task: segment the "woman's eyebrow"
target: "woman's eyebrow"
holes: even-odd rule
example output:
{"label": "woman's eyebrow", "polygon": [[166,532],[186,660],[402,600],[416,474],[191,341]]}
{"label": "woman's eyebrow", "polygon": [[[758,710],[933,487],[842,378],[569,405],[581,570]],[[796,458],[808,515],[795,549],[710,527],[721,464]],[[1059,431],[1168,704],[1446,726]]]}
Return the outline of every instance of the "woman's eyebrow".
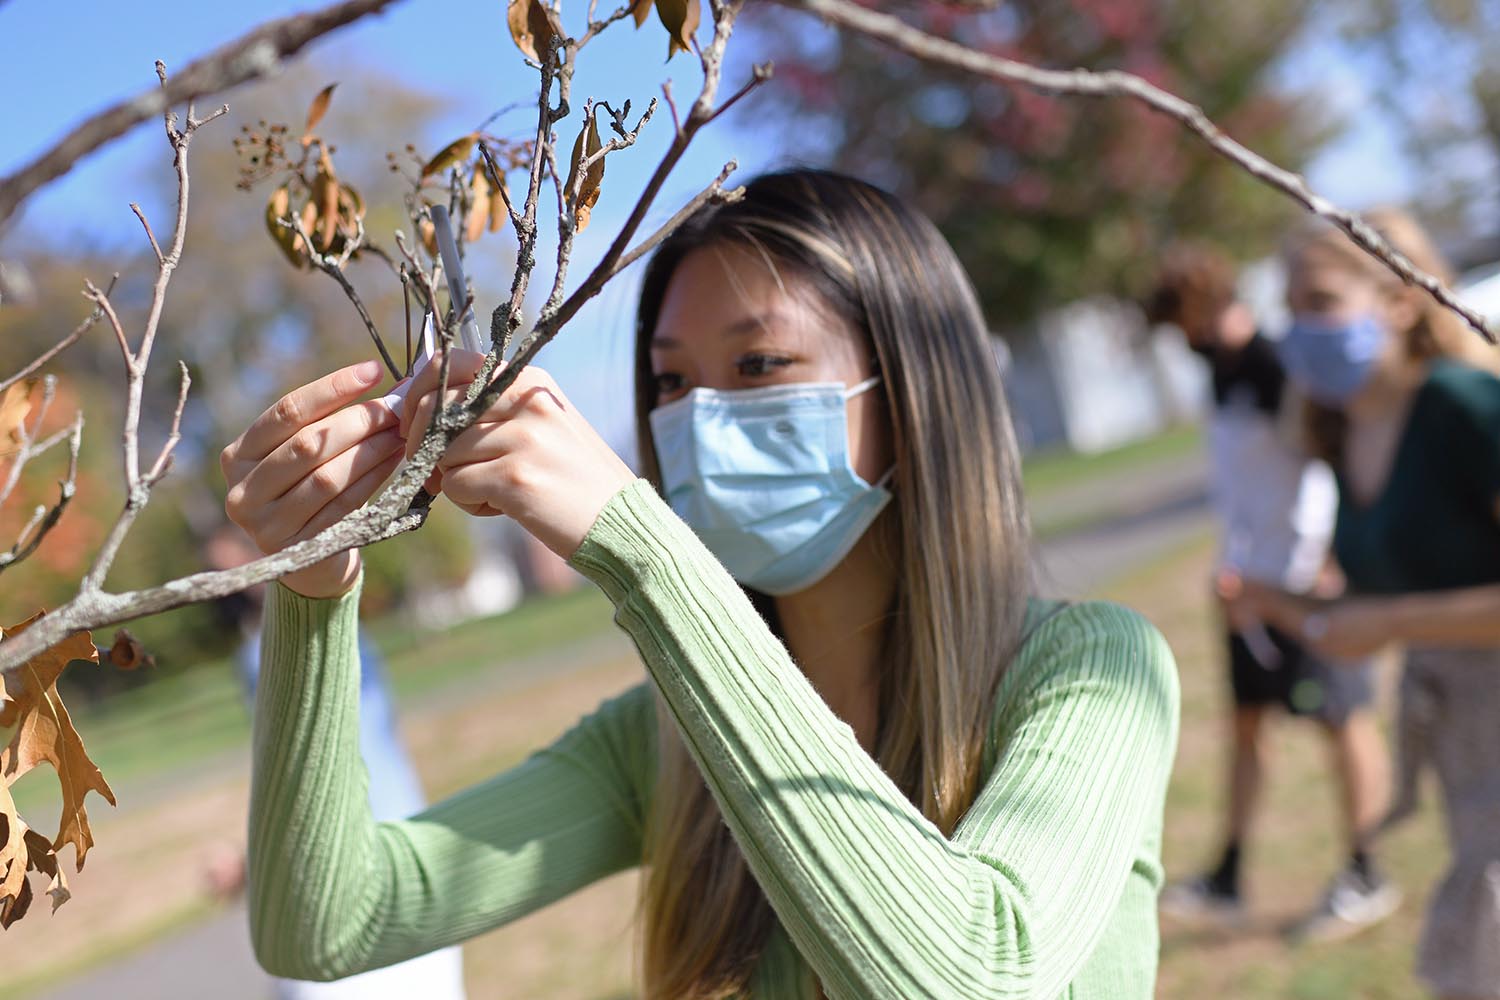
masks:
{"label": "woman's eyebrow", "polygon": [[[784,318],[781,313],[773,311],[769,313],[743,317],[723,327],[720,333],[725,338],[738,337],[771,329],[778,325]],[[682,346],[680,341],[670,336],[659,334],[655,334],[650,341],[650,347],[656,349],[676,349]]]}

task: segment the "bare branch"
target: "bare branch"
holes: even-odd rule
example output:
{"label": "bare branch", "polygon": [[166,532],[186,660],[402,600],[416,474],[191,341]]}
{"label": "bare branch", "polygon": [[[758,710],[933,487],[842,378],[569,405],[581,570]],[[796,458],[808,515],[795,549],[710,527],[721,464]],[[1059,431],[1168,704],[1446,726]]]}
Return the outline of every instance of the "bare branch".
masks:
{"label": "bare branch", "polygon": [[145,478],[145,484],[148,488],[155,485],[169,470],[173,452],[180,439],[180,425],[191,380],[188,368],[184,362],[179,359],[180,377],[179,395],[172,419],[169,435],[150,471]]}
{"label": "bare branch", "polygon": [[163,263],[163,255],[155,235],[139,204],[131,202],[130,207],[143,226],[158,263]]}
{"label": "bare branch", "polygon": [[30,430],[26,427],[24,421],[16,428],[19,438],[16,454],[9,469],[4,484],[0,486],[0,504],[10,496],[18,482],[22,471],[31,458],[45,449],[34,446],[35,435],[39,432],[55,395],[56,387],[56,376],[47,375],[43,381],[43,395]]}
{"label": "bare branch", "polygon": [[1496,343],[1496,336],[1480,313],[1464,304],[1441,280],[1417,267],[1356,214],[1342,209],[1311,190],[1304,178],[1272,163],[1223,133],[1197,106],[1134,75],[1119,71],[1049,70],[978,51],[919,30],[896,18],[845,0],[775,0],[784,6],[812,13],[837,26],[878,41],[921,60],[958,69],[1004,83],[1027,87],[1044,93],[1084,97],[1122,97],[1135,100],[1175,120],[1204,141],[1216,153],[1343,231],[1351,240],[1409,284],[1416,285],[1460,317],[1490,343]]}
{"label": "bare branch", "polygon": [[134,359],[123,326],[110,301],[108,293],[100,290],[91,281],[86,279],[84,297],[94,302],[96,312],[106,317],[120,347],[124,363],[128,370]]}
{"label": "bare branch", "polygon": [[76,126],[61,142],[15,173],[0,181],[0,223],[4,223],[33,191],[67,172],[80,158],[175,104],[227,89],[277,70],[281,63],[321,36],[391,5],[398,0],[345,0],[318,11],[294,15],[264,24],[187,66],[168,86],[148,91],[104,110]]}
{"label": "bare branch", "polygon": [[[53,358],[73,344],[103,316],[103,311],[96,306],[87,317],[70,333],[62,340],[15,374],[0,380],[0,393],[18,381],[32,374]],[[114,273],[105,294],[111,293],[120,274]]]}
{"label": "bare branch", "polygon": [[[150,475],[143,479],[140,472],[138,435],[145,379],[170,280],[181,258],[186,236],[190,185],[188,169],[189,149],[196,127],[190,106],[187,130],[177,130],[175,113],[169,109],[163,113],[164,126],[174,154],[174,166],[178,183],[177,209],[171,246],[159,261],[158,272],[139,348],[132,353],[109,300],[90,285],[90,294],[110,318],[126,356],[127,394],[121,435],[127,503],[97,553],[93,565],[80,584],[80,595],[98,591],[119,549],[140,511],[146,506],[153,483],[164,472],[177,437],[177,426],[184,400],[180,399],[172,434]],[[170,87],[163,62],[157,60],[156,69],[164,92]]]}
{"label": "bare branch", "polygon": [[294,215],[290,222],[285,219],[278,219],[278,225],[291,227],[303,241],[304,251],[312,264],[319,270],[333,278],[356,309],[389,372],[397,382],[404,376],[390,355],[373,319],[359,295],[343,271],[343,265],[359,243],[363,228],[362,219],[357,222],[361,232],[350,244],[342,258],[335,259],[316,250],[316,246],[299,217]]}
{"label": "bare branch", "polygon": [[[8,552],[0,553],[0,571],[15,565],[34,553],[47,533],[57,524],[68,504],[76,493],[77,466],[84,418],[81,409],[76,415],[73,424],[65,432],[68,436],[70,451],[68,472],[65,479],[59,482],[59,498],[52,507],[38,506],[31,519],[22,530],[15,543]],[[33,451],[34,455],[45,451],[61,435],[55,435]]]}
{"label": "bare branch", "polygon": [[[627,260],[633,260],[665,235],[666,226],[627,256],[627,251],[652,203],[695,132],[711,120],[724,48],[743,0],[715,0],[715,40],[701,52],[706,74],[699,98],[641,194],[631,216],[603,258],[575,294],[544,315],[510,363],[492,381],[488,378],[503,340],[500,334],[519,325],[526,286],[535,264],[536,212],[552,125],[566,113],[567,81],[560,73],[556,47],[543,54],[536,143],[524,208],[517,225],[521,246],[510,303],[497,308],[492,325],[495,341],[480,377],[475,379],[463,403],[442,407],[415,450],[379,497],[311,538],[233,570],[198,574],[126,594],[110,594],[99,588],[97,572],[74,599],[40,619],[21,634],[0,640],[0,670],[20,664],[74,631],[127,620],[238,591],[310,565],[340,551],[381,541],[421,526],[433,501],[421,488],[449,443],[513,382],[521,370],[576,311]],[[412,280],[435,302],[432,278],[415,260],[400,233],[396,243],[411,264]],[[725,173],[699,199],[735,196],[720,189]],[[444,340],[452,339],[452,323],[462,311],[454,308],[444,319]],[[558,106],[550,106],[551,83],[558,83]],[[441,360],[446,370],[446,346]],[[674,221],[687,217],[680,211]]]}
{"label": "bare branch", "polygon": [[[725,191],[723,184],[738,167],[737,161],[732,160],[727,163],[713,182],[687,203],[665,223],[652,234],[621,257],[607,274],[601,275],[600,286],[653,250],[668,236],[702,208],[710,204],[728,204],[740,200],[744,194],[743,186]],[[576,312],[576,306],[569,314]]]}

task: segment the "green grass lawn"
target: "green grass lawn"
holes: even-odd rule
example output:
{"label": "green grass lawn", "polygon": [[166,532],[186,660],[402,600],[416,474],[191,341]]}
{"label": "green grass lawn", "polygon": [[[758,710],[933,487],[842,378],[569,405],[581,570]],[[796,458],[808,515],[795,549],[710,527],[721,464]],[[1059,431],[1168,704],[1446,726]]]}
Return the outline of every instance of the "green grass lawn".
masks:
{"label": "green grass lawn", "polygon": [[1082,485],[1095,478],[1111,475],[1194,453],[1202,447],[1202,428],[1196,425],[1185,425],[1114,449],[1092,454],[1063,450],[1051,450],[1026,457],[1023,462],[1022,474],[1026,495],[1033,504],[1046,498],[1049,493]]}

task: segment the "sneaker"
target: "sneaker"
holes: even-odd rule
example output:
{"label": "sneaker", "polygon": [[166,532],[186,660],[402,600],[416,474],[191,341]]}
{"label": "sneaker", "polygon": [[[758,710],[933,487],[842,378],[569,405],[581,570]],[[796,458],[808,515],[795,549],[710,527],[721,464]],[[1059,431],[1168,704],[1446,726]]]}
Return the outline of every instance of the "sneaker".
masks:
{"label": "sneaker", "polygon": [[1243,928],[1248,923],[1248,911],[1239,893],[1226,891],[1215,885],[1208,876],[1199,876],[1172,884],[1164,889],[1159,900],[1162,913],[1180,921],[1202,923],[1229,929]]}
{"label": "sneaker", "polygon": [[1403,898],[1400,889],[1379,875],[1367,880],[1354,870],[1346,869],[1333,879],[1319,908],[1289,928],[1289,937],[1296,943],[1335,941],[1350,937],[1386,919],[1398,908]]}

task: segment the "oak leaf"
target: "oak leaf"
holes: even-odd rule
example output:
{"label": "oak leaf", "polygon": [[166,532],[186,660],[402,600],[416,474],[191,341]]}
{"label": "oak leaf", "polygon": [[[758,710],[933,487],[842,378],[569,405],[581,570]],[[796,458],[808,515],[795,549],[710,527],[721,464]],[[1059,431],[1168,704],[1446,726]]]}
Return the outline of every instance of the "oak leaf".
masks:
{"label": "oak leaf", "polygon": [[[112,790],[86,751],[57,690],[56,682],[64,667],[75,659],[98,664],[98,652],[88,631],[80,631],[4,675],[6,699],[0,707],[0,728],[15,728],[11,742],[0,751],[0,780],[9,785],[41,763],[51,764],[57,774],[63,802],[61,822],[52,846],[56,852],[69,843],[74,844],[77,870],[81,870],[93,840],[84,801],[89,791],[100,793],[112,806],[116,803]],[[40,617],[40,613],[14,627],[0,631],[0,636],[22,631]]]}

